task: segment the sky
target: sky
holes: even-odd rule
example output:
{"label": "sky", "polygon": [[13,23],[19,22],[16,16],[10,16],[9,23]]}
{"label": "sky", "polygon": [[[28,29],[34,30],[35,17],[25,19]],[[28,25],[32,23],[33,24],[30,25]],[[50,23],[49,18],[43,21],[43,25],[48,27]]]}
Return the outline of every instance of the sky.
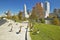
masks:
{"label": "sky", "polygon": [[50,3],[50,12],[53,12],[53,9],[56,8],[60,8],[60,0],[0,0],[0,15],[4,13],[5,11],[10,10],[12,14],[13,13],[18,13],[19,11],[23,11],[24,5],[25,3],[27,7],[27,9],[32,10],[32,7],[38,2],[42,2],[44,5],[45,1],[51,2]]}

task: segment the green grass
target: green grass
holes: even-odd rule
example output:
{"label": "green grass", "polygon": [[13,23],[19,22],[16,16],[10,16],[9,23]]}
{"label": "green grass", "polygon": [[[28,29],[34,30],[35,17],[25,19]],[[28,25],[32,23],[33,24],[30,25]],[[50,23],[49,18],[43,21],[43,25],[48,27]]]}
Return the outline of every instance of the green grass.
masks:
{"label": "green grass", "polygon": [[[42,24],[40,24],[36,23],[35,25],[34,23],[34,31],[32,32],[31,33],[31,39],[34,40],[60,40],[60,27],[55,25]],[[37,30],[38,28],[40,32],[41,33],[33,35],[34,32],[35,31]]]}

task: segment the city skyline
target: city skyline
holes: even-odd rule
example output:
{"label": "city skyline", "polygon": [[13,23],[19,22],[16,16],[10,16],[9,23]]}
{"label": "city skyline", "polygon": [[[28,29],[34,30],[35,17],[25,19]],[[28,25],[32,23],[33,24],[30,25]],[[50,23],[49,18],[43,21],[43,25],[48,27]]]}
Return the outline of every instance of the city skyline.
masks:
{"label": "city skyline", "polygon": [[[50,3],[50,8],[51,8],[50,12],[53,12],[53,9],[56,8],[60,8],[60,2],[59,4],[60,1],[58,0],[25,0],[27,1],[21,0],[0,0],[0,14],[2,14],[6,11],[9,10],[13,13],[16,13],[20,11],[23,11],[24,4],[26,4],[27,8],[27,9],[31,10],[33,8],[31,7],[35,7],[33,6],[38,2],[42,2],[44,5],[45,1],[51,2]],[[57,4],[57,2],[58,2],[58,3]]]}

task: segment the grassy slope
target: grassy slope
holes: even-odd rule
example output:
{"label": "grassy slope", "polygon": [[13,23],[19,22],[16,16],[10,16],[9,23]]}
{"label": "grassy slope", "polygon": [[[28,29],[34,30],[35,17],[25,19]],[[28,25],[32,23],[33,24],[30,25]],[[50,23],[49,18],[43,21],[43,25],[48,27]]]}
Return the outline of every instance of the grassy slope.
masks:
{"label": "grassy slope", "polygon": [[34,31],[38,29],[40,30],[40,33],[35,35],[34,34],[33,36],[31,31],[31,36],[32,40],[60,40],[60,27],[58,26],[45,24],[35,24],[34,27]]}

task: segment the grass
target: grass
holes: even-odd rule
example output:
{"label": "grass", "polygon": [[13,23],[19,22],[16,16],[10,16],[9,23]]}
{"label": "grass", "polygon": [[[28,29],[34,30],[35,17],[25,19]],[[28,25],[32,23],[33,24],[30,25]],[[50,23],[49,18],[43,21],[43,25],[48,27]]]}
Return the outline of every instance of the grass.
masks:
{"label": "grass", "polygon": [[[34,26],[34,30],[35,31],[31,32],[31,39],[34,40],[60,40],[60,27],[55,25],[42,24],[35,23]],[[37,34],[33,35],[33,34],[38,28],[40,32],[41,33]]]}

